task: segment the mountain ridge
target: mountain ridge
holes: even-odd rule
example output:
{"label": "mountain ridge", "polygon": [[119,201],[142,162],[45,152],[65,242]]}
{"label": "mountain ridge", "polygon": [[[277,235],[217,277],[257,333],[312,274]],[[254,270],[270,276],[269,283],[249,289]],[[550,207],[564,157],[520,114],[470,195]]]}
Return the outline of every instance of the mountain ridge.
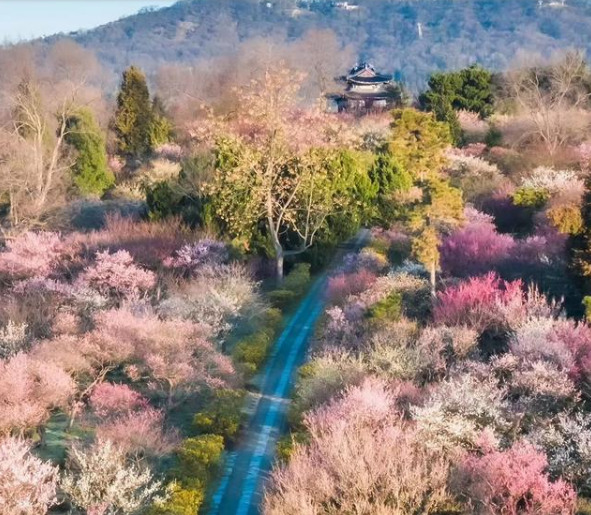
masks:
{"label": "mountain ridge", "polygon": [[545,3],[534,0],[360,0],[348,2],[358,8],[351,9],[339,8],[335,2],[315,1],[311,2],[242,0],[185,0],[159,10],[148,10],[87,31],[45,38],[48,42],[67,37],[96,52],[101,62],[117,72],[131,64],[137,64],[151,73],[162,65],[175,62],[186,64],[230,55],[246,41],[256,38],[268,38],[285,42],[297,41],[312,29],[329,29],[335,33],[341,45],[353,48],[358,61],[367,60],[389,73],[393,73],[416,91],[434,70],[454,69],[477,63],[496,70],[506,69],[519,54],[535,52],[547,55],[565,48],[591,49],[591,3],[583,0],[571,0],[564,5],[559,1]]}

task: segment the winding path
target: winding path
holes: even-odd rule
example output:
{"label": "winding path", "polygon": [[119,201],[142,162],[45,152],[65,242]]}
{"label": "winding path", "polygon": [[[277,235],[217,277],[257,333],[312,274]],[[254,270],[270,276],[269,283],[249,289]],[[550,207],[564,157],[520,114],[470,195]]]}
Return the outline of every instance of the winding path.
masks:
{"label": "winding path", "polygon": [[[297,370],[305,358],[309,340],[314,330],[316,323],[324,308],[324,295],[327,273],[323,273],[315,282],[273,347],[273,351],[268,360],[261,383],[260,397],[244,435],[236,450],[228,455],[225,468],[217,490],[212,499],[209,515],[259,515],[264,483],[272,467],[277,441],[287,430],[287,416],[290,395]],[[342,247],[347,250],[355,250],[361,247],[368,238],[368,231],[363,229],[353,241]]]}

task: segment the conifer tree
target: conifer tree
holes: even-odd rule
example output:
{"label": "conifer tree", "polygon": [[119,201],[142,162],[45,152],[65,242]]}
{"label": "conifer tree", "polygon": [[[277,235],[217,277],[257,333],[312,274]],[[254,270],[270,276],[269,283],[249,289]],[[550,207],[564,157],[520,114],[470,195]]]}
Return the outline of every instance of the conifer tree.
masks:
{"label": "conifer tree", "polygon": [[114,126],[119,153],[128,158],[141,158],[150,152],[152,145],[152,137],[153,115],[149,91],[145,76],[138,68],[132,66],[123,73],[123,79],[117,101],[117,107],[115,115]]}
{"label": "conifer tree", "polygon": [[102,195],[114,182],[114,177],[107,164],[107,160],[104,135],[88,109],[81,109],[68,119],[68,132],[66,142],[77,150],[77,157],[72,169],[75,184],[83,194],[92,195]]}

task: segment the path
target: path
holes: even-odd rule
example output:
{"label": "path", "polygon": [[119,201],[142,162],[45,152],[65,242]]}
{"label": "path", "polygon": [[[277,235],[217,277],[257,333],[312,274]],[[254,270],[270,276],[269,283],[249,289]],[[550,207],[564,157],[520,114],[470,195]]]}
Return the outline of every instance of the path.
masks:
{"label": "path", "polygon": [[[305,358],[309,340],[314,330],[316,323],[324,308],[324,293],[327,276],[325,272],[315,282],[275,344],[266,366],[261,384],[261,395],[243,438],[235,451],[229,454],[226,461],[225,471],[218,488],[213,497],[209,515],[259,515],[263,485],[272,467],[277,441],[287,430],[287,416],[290,395],[297,370]],[[362,230],[354,241],[343,247],[348,250],[355,250],[361,247],[368,237],[368,231]]]}

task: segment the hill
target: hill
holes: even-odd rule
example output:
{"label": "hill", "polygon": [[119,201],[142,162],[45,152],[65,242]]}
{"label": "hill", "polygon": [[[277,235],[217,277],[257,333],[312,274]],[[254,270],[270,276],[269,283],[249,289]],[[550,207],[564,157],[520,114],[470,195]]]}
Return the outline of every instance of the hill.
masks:
{"label": "hill", "polygon": [[379,68],[395,74],[414,90],[419,89],[428,75],[436,69],[453,69],[477,62],[494,69],[505,69],[521,52],[537,52],[546,54],[569,47],[591,49],[591,4],[585,0],[570,0],[566,3],[529,0],[360,0],[349,2],[354,8],[324,1],[297,2],[289,0],[186,0],[160,10],[148,10],[92,30],[70,35],[80,44],[95,51],[102,62],[119,72],[132,62],[154,72],[161,64],[175,62],[187,63],[229,55],[247,40],[264,37],[284,42],[298,41],[311,29],[332,29],[343,46],[350,46],[360,59],[372,61]]}

